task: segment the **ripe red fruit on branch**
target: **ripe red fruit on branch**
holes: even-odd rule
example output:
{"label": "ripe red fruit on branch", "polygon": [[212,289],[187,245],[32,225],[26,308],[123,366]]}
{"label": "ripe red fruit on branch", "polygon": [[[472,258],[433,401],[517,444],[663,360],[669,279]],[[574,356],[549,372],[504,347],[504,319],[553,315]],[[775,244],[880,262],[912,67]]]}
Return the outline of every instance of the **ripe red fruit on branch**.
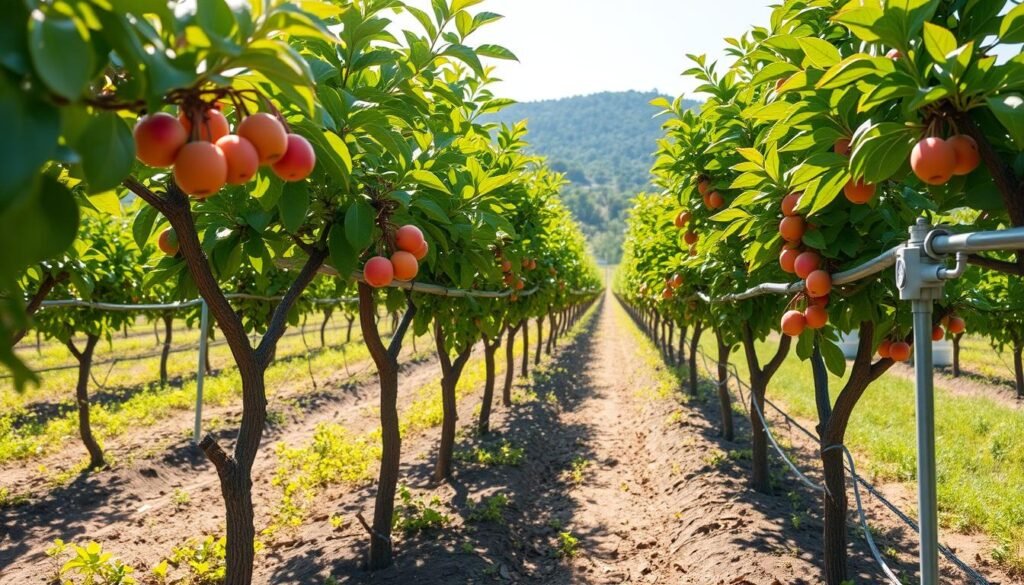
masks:
{"label": "ripe red fruit on branch", "polygon": [[908,360],[911,355],[911,346],[907,343],[903,341],[898,341],[891,344],[890,349],[890,356],[894,361],[901,362]]}
{"label": "ripe red fruit on branch", "polygon": [[795,262],[801,253],[798,249],[792,248],[787,248],[782,250],[779,261],[781,269],[785,272],[791,274],[795,273]]}
{"label": "ripe red fruit on branch", "polygon": [[981,162],[980,155],[976,141],[968,135],[954,135],[945,141],[954,149],[955,159],[953,174],[958,176],[967,175],[977,168]]}
{"label": "ripe red fruit on branch", "polygon": [[781,209],[784,216],[793,216],[797,213],[795,210],[799,203],[801,195],[801,193],[792,193],[783,197],[781,204]]}
{"label": "ripe red fruit on branch", "polygon": [[936,137],[926,137],[915,145],[911,153],[910,162],[915,175],[923,182],[930,185],[941,185],[945,183],[952,177],[956,163],[956,153],[953,147],[943,139]]}
{"label": "ripe red fruit on branch", "polygon": [[429,251],[429,246],[427,242],[423,240],[421,247],[417,250],[411,253],[416,257],[417,261],[422,261],[427,255]]}
{"label": "ripe red fruit on branch", "polygon": [[405,251],[414,253],[420,249],[422,245],[426,243],[422,231],[417,227],[413,225],[404,225],[397,230],[395,236],[395,244],[398,249]]}
{"label": "ripe red fruit on branch", "polygon": [[506,259],[502,259],[500,263],[500,268],[503,273],[507,273],[511,272],[512,268],[512,263]]}
{"label": "ripe red fruit on branch", "polygon": [[794,262],[794,273],[800,278],[805,279],[814,271],[820,267],[821,258],[818,253],[811,251],[806,251],[798,255]]}
{"label": "ripe red fruit on branch", "polygon": [[287,134],[287,150],[277,161],[272,164],[272,170],[277,176],[286,181],[300,181],[309,176],[315,166],[316,159],[314,150],[308,141],[302,136],[295,134]]}
{"label": "ripe red fruit on branch", "polygon": [[836,140],[834,144],[834,152],[841,155],[845,156],[849,156],[851,151],[851,139],[843,137]]}
{"label": "ripe red fruit on branch", "polygon": [[268,113],[260,112],[246,117],[239,125],[237,129],[237,134],[245,138],[251,142],[259,154],[261,164],[266,165],[274,163],[284,155],[289,146],[288,135],[284,127],[277,118]]}
{"label": "ripe red fruit on branch", "polygon": [[662,292],[662,299],[664,300],[668,300],[672,298],[674,293],[672,289],[666,287]]}
{"label": "ripe red fruit on branch", "polygon": [[187,194],[200,199],[208,197],[219,191],[226,184],[228,168],[226,158],[220,148],[213,143],[202,141],[188,143],[181,148],[175,160],[173,173],[175,181],[179,188]]}
{"label": "ripe red fruit on branch", "polygon": [[716,210],[724,206],[724,199],[717,191],[713,191],[709,193],[704,197],[705,206],[712,210]]}
{"label": "ripe red fruit on branch", "polygon": [[789,216],[782,219],[779,225],[779,231],[783,239],[789,242],[797,242],[801,240],[806,230],[806,225],[802,216]]}
{"label": "ripe red fruit on branch", "polygon": [[136,147],[136,157],[145,164],[154,167],[168,167],[172,165],[178,152],[187,141],[189,135],[176,117],[164,112],[160,112],[141,118],[133,130],[133,135]]}
{"label": "ripe red fruit on branch", "polygon": [[795,310],[788,310],[783,316],[781,322],[782,332],[786,335],[792,337],[796,337],[802,334],[807,325],[806,318],[802,312]]}
{"label": "ripe red fruit on branch", "polygon": [[179,250],[179,242],[175,230],[172,228],[167,228],[162,231],[158,239],[158,248],[168,256],[173,256],[177,254]]}
{"label": "ripe red fruit on branch", "polygon": [[699,238],[697,233],[691,230],[692,231],[687,231],[684,235],[684,240],[688,245],[692,245],[696,244]]}
{"label": "ripe red fruit on branch", "polygon": [[932,332],[932,337],[933,341],[939,341],[943,339],[945,335],[945,332],[941,326],[935,325]]}
{"label": "ripe red fruit on branch", "polygon": [[525,287],[525,282],[521,279],[516,279],[514,284],[514,288],[517,290],[523,290]]}
{"label": "ripe red fruit on branch", "polygon": [[259,159],[258,154],[250,142],[244,138],[229,134],[217,140],[216,144],[224,154],[227,165],[227,184],[238,185],[248,183],[257,172],[259,167]]}
{"label": "ripe red fruit on branch", "polygon": [[376,256],[369,259],[366,263],[363,270],[363,274],[365,282],[373,287],[378,288],[389,286],[394,281],[394,268],[391,261],[387,258],[380,256]]}
{"label": "ripe red fruit on branch", "polygon": [[682,285],[684,281],[683,276],[679,274],[676,274],[671,277],[670,282],[670,286],[673,288],[677,288]]}
{"label": "ripe red fruit on branch", "polygon": [[851,180],[843,187],[844,195],[850,202],[857,204],[865,204],[871,201],[875,194],[877,187],[873,184],[867,184],[862,181],[857,181]]}
{"label": "ripe red fruit on branch", "polygon": [[956,316],[950,316],[948,324],[948,329],[951,334],[956,335],[963,334],[966,330],[966,324],[964,319],[960,317]]}
{"label": "ripe red fruit on branch", "polygon": [[832,286],[832,280],[830,274],[822,270],[815,270],[809,274],[805,280],[805,286],[807,294],[811,297],[823,297],[830,293]]}
{"label": "ripe red fruit on branch", "polygon": [[822,329],[828,322],[828,314],[826,309],[822,306],[812,304],[806,308],[804,315],[807,326],[812,329]]}
{"label": "ripe red fruit on branch", "polygon": [[215,142],[230,132],[230,126],[225,116],[216,108],[210,108],[198,113],[194,114],[191,120],[184,111],[180,112],[178,118],[188,137],[192,139],[193,120],[198,124],[198,132],[197,139],[202,141]]}
{"label": "ripe red fruit on branch", "polygon": [[697,184],[697,188],[699,193],[702,197],[707,195],[711,188],[711,183],[706,179],[700,179]]}
{"label": "ripe red fruit on branch", "polygon": [[879,357],[886,358],[891,358],[891,349],[892,341],[887,339],[881,342],[878,348],[877,352]]}
{"label": "ripe red fruit on branch", "polygon": [[399,250],[392,255],[390,261],[392,265],[394,278],[401,281],[410,281],[418,274],[418,262],[414,255],[405,251]]}

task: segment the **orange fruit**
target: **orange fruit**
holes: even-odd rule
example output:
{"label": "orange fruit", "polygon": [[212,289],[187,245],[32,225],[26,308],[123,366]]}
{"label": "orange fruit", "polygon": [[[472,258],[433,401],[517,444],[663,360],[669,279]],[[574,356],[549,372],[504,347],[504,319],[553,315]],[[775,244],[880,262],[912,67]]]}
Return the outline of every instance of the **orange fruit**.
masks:
{"label": "orange fruit", "polygon": [[270,114],[262,112],[245,117],[237,128],[237,134],[245,138],[251,142],[259,154],[261,164],[271,164],[283,157],[289,146],[288,135],[284,127],[278,119]]}
{"label": "orange fruit", "polygon": [[173,164],[177,154],[187,141],[188,135],[181,123],[173,115],[163,112],[157,113],[140,118],[133,131],[133,135],[136,147],[136,157],[146,165],[159,168],[168,167]]}
{"label": "orange fruit", "polygon": [[249,182],[259,169],[259,161],[258,154],[253,146],[247,139],[234,135],[229,134],[217,140],[216,144],[224,154],[227,164],[227,184],[240,185]]}
{"label": "orange fruit", "polygon": [[187,194],[200,199],[208,197],[218,192],[227,182],[228,165],[224,154],[219,147],[212,143],[203,141],[188,143],[181,148],[175,160],[173,174],[176,183],[181,190]]}

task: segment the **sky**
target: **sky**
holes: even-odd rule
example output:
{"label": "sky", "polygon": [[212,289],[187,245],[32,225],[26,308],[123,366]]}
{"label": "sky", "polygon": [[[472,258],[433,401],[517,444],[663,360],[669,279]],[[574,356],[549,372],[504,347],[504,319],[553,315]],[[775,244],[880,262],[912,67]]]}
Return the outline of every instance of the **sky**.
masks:
{"label": "sky", "polygon": [[[740,35],[754,24],[767,25],[772,0],[714,0],[708,3],[689,0],[488,0],[470,10],[495,12],[504,15],[504,19],[486,26],[470,37],[470,44],[494,43],[503,45],[517,55],[519,62],[498,62],[497,76],[505,81],[494,89],[498,95],[524,101],[564,97],[605,91],[638,90],[656,90],[673,96],[692,91],[697,83],[680,75],[689,65],[686,53],[707,54],[710,59],[724,58],[724,37]],[[429,2],[420,0],[413,5],[428,6]]]}

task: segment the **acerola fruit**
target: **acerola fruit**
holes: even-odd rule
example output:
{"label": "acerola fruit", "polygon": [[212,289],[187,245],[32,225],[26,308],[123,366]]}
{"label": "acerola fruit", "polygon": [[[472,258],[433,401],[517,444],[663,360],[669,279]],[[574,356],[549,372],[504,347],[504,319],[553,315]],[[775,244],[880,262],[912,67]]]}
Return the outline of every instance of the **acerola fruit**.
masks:
{"label": "acerola fruit", "polygon": [[677,288],[681,286],[684,281],[683,276],[679,274],[675,274],[671,279],[671,285],[673,288]]}
{"label": "acerola fruit", "polygon": [[782,219],[779,225],[779,231],[783,239],[789,242],[799,242],[802,238],[806,230],[806,225],[803,217],[799,216],[789,216]]}
{"label": "acerola fruit", "polygon": [[819,268],[821,260],[819,253],[811,251],[807,251],[800,254],[794,261],[794,272],[799,278],[806,279],[811,273]]}
{"label": "acerola fruit", "polygon": [[783,197],[781,204],[781,209],[784,216],[792,216],[796,215],[796,207],[798,206],[802,193],[792,193]]}
{"label": "acerola fruit", "polygon": [[237,134],[245,138],[251,142],[259,154],[261,164],[266,165],[273,163],[285,155],[286,151],[289,147],[288,135],[284,127],[278,119],[270,114],[261,112],[247,116],[237,127]]}
{"label": "acerola fruit", "polygon": [[926,137],[915,145],[911,153],[910,162],[915,175],[923,182],[930,185],[941,185],[945,183],[952,177],[956,163],[956,153],[953,147],[943,139],[936,137]]}
{"label": "acerola fruit", "polygon": [[247,183],[257,173],[259,166],[258,154],[252,144],[244,138],[229,134],[219,139],[216,144],[224,154],[228,166],[227,183],[234,185],[241,185]]}
{"label": "acerola fruit", "polygon": [[796,310],[788,310],[783,316],[781,322],[782,332],[786,335],[792,337],[797,337],[803,333],[807,324],[804,314]]}
{"label": "acerola fruit", "polygon": [[393,269],[394,278],[401,281],[409,281],[416,277],[418,270],[418,262],[414,255],[408,252],[399,250],[394,253],[390,259]]}
{"label": "acerola fruit", "polygon": [[286,181],[300,181],[309,176],[315,166],[316,160],[315,153],[310,143],[303,137],[297,134],[287,134],[287,148],[283,156],[273,163],[271,168],[276,175]]}
{"label": "acerola fruit", "polygon": [[697,184],[697,188],[699,193],[702,197],[708,194],[711,188],[711,183],[706,179],[701,179]]}
{"label": "acerola fruit", "polygon": [[512,265],[510,261],[506,259],[502,259],[500,263],[500,267],[501,271],[505,273],[509,273],[512,269]]}
{"label": "acerola fruit", "polygon": [[[230,126],[225,116],[216,108],[209,108],[200,113],[196,113],[194,117],[199,125],[197,139],[201,141],[215,142],[230,132]],[[183,111],[179,113],[178,119],[190,140],[192,137],[192,121]]]}
{"label": "acerola fruit", "polygon": [[794,274],[795,272],[795,262],[797,257],[801,255],[800,251],[796,249],[791,249],[787,248],[782,250],[779,260],[780,266],[783,271],[787,273]]}
{"label": "acerola fruit", "polygon": [[503,283],[507,286],[511,286],[515,280],[514,276],[510,273],[505,273],[503,276]]}
{"label": "acerola fruit", "polygon": [[879,356],[883,358],[887,358],[891,357],[891,349],[892,341],[887,339],[881,342],[878,348],[877,352]]}
{"label": "acerola fruit", "polygon": [[963,334],[966,330],[966,323],[964,319],[957,316],[953,316],[949,318],[948,330],[951,334],[956,335]]}
{"label": "acerola fruit", "polygon": [[187,141],[188,135],[181,123],[173,115],[163,112],[158,112],[140,119],[133,131],[133,135],[136,147],[136,156],[138,160],[149,166],[162,168],[172,166],[178,152]]}
{"label": "acerola fruit", "polygon": [[188,143],[181,148],[175,160],[173,173],[175,181],[179,188],[187,194],[200,199],[208,197],[218,192],[225,184],[227,180],[228,166],[224,154],[219,147],[212,143],[203,141]]}
{"label": "acerola fruit", "polygon": [[398,249],[409,252],[415,253],[425,243],[425,239],[421,230],[416,225],[404,225],[397,230],[395,236],[395,244]]}
{"label": "acerola fruit", "polygon": [[868,184],[861,181],[857,181],[851,180],[845,185],[843,189],[845,197],[852,203],[860,205],[870,202],[874,196],[876,191],[876,186],[873,184]]}
{"label": "acerola fruit", "polygon": [[673,296],[673,290],[669,288],[665,288],[662,292],[662,299],[667,300],[671,299]]}
{"label": "acerola fruit", "polygon": [[832,287],[832,282],[831,275],[827,272],[823,270],[815,270],[809,274],[805,280],[805,286],[807,294],[811,297],[821,297],[829,294]]}
{"label": "acerola fruit", "polygon": [[955,162],[953,174],[958,176],[967,175],[977,168],[981,162],[980,155],[976,141],[971,137],[963,134],[950,137],[946,142],[953,148],[955,156]]}
{"label": "acerola fruit", "polygon": [[167,228],[161,232],[158,241],[158,248],[168,256],[173,256],[177,254],[179,250],[179,241],[175,231],[173,228]]}
{"label": "acerola fruit", "polygon": [[898,362],[903,362],[909,359],[911,355],[911,346],[907,343],[903,341],[898,341],[893,343],[892,343],[889,350],[891,359]]}
{"label": "acerola fruit", "polygon": [[705,201],[708,208],[712,210],[716,210],[724,206],[725,202],[723,197],[716,191],[711,191],[706,197]]}
{"label": "acerola fruit", "polygon": [[391,261],[387,258],[380,256],[376,256],[369,259],[364,266],[363,273],[364,279],[368,285],[377,288],[389,286],[394,281],[394,267]]}
{"label": "acerola fruit", "polygon": [[685,243],[692,246],[697,243],[699,237],[697,233],[691,230],[692,231],[687,231],[684,235],[684,239]]}
{"label": "acerola fruit", "polygon": [[824,306],[817,305],[809,305],[804,312],[804,316],[808,327],[812,329],[822,329],[828,322],[828,313]]}
{"label": "acerola fruit", "polygon": [[422,261],[427,255],[429,251],[429,246],[427,242],[423,241],[421,246],[417,251],[412,252],[418,261]]}
{"label": "acerola fruit", "polygon": [[851,151],[851,139],[844,137],[837,139],[834,145],[834,152],[841,155],[845,156],[849,156]]}
{"label": "acerola fruit", "polygon": [[688,253],[690,257],[696,257],[698,253],[696,244],[694,244],[689,247]]}
{"label": "acerola fruit", "polygon": [[945,336],[945,332],[941,326],[935,325],[932,332],[932,337],[933,341],[938,341],[942,340]]}
{"label": "acerola fruit", "polygon": [[525,287],[525,282],[521,279],[517,279],[514,286],[516,290],[523,290]]}

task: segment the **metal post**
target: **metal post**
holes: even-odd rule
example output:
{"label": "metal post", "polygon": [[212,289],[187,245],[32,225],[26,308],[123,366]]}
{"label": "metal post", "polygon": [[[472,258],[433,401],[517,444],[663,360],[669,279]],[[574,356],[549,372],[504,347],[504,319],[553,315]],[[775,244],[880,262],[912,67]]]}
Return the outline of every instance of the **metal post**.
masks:
{"label": "metal post", "polygon": [[204,299],[201,303],[200,335],[196,395],[195,419],[194,424],[193,443],[197,445],[199,444],[202,427],[202,410],[203,386],[206,368],[207,343],[209,328],[209,313],[207,304]]}
{"label": "metal post", "polygon": [[914,326],[914,343],[916,387],[919,523],[921,547],[920,552],[920,576],[922,585],[939,585],[938,552],[938,535],[934,405],[932,323],[933,300],[913,300],[912,307]]}

